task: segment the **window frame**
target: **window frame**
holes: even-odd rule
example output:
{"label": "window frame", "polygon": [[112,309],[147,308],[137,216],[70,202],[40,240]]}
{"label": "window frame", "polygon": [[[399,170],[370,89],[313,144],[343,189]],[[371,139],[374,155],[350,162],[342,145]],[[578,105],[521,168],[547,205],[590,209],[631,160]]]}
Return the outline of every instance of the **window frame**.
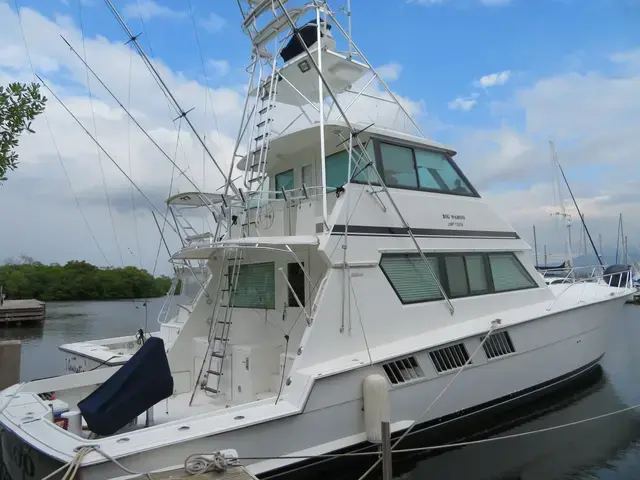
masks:
{"label": "window frame", "polygon": [[[514,252],[472,252],[445,252],[439,253],[427,252],[423,252],[427,259],[432,258],[436,259],[440,275],[438,279],[444,291],[449,299],[456,299],[492,295],[537,288],[541,288],[527,270]],[[516,262],[518,267],[533,284],[532,286],[514,288],[507,290],[496,291],[495,289],[489,256],[493,254],[510,255]],[[462,256],[463,260],[467,285],[469,293],[466,295],[452,295],[450,290],[445,258],[448,256]],[[478,292],[472,292],[470,286],[466,257],[471,256],[482,257],[484,265],[484,272],[487,285],[487,290]],[[404,257],[409,258],[420,255],[416,252],[391,252],[382,254],[378,263],[380,269],[392,288],[398,299],[404,305],[410,305],[422,303],[428,303],[443,300],[444,297],[430,299],[410,301],[404,301],[393,283],[381,264],[384,257]]]}
{"label": "window frame", "polygon": [[[418,188],[408,187],[387,187],[402,190],[426,192],[472,198],[482,198],[473,185],[460,169],[449,152],[443,149],[435,147],[422,145],[408,141],[399,141],[394,138],[376,135],[369,138],[368,142],[373,142],[374,157],[373,161],[380,176],[386,185],[387,183],[382,162],[382,154],[380,144],[385,143],[394,146],[410,148],[412,151],[413,160]],[[421,188],[417,165],[415,150],[418,149],[442,153],[451,166],[464,183],[470,188],[470,194],[458,193],[450,191],[446,192],[438,189],[426,188]],[[367,184],[367,182],[355,180],[355,178],[350,180],[351,183],[362,184]]]}

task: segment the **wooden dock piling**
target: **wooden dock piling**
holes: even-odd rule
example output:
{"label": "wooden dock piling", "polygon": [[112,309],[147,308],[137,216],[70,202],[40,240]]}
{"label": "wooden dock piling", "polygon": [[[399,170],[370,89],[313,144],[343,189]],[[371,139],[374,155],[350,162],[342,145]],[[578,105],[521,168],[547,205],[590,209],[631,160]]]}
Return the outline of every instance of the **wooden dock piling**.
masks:
{"label": "wooden dock piling", "polygon": [[11,340],[7,341],[0,341],[0,391],[12,385],[19,383],[20,379],[21,349],[21,342],[17,340]]}
{"label": "wooden dock piling", "polygon": [[40,324],[44,323],[46,310],[45,303],[34,299],[27,300],[4,300],[0,306],[0,325],[13,326],[18,326],[32,324]]}

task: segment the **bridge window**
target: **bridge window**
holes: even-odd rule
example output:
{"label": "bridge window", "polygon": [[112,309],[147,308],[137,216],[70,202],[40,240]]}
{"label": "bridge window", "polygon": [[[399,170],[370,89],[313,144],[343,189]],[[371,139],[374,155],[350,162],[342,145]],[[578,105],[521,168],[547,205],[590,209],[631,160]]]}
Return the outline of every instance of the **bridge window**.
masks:
{"label": "bridge window", "polygon": [[[229,296],[232,303],[235,308],[275,309],[275,262],[268,262],[266,263],[244,264],[238,266],[236,272],[238,275],[235,288],[235,294]],[[233,266],[229,266],[228,271],[228,278],[232,288],[233,285],[234,273]]]}
{"label": "bridge window", "polygon": [[[368,156],[362,154],[359,146],[354,146],[352,157],[351,174],[355,182],[360,183],[368,183],[377,184],[377,178],[373,170],[375,163],[375,158],[373,142],[368,142],[366,149]],[[348,145],[346,149],[326,157],[325,161],[326,169],[326,181],[328,190],[332,191],[348,182],[348,170],[349,154]],[[370,160],[373,165],[367,166]]]}
{"label": "bridge window", "polygon": [[380,148],[382,159],[384,178],[388,187],[408,188],[417,189],[418,183],[415,164],[413,156],[413,150],[408,147],[393,145],[385,143],[380,143]]}
{"label": "bridge window", "polygon": [[465,180],[454,168],[443,152],[418,149],[414,149],[420,187],[420,189],[465,195],[473,195],[472,190]]}

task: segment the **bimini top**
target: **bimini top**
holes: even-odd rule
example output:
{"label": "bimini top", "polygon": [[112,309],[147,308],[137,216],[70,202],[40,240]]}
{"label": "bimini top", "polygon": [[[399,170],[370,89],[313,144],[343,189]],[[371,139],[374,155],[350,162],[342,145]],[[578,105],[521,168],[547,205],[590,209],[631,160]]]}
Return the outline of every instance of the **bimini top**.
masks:
{"label": "bimini top", "polygon": [[[269,142],[268,157],[267,162],[279,156],[293,155],[300,151],[311,147],[319,143],[319,123],[313,125],[309,125],[286,134],[274,138]],[[372,136],[398,140],[446,152],[452,155],[456,154],[455,150],[437,142],[424,138],[365,123],[351,123],[357,131],[363,131],[357,136],[364,144]],[[349,138],[349,129],[344,121],[331,121],[325,124],[325,142],[326,156],[345,149],[344,140]],[[244,170],[246,163],[246,155],[237,164],[237,169]]]}
{"label": "bimini top", "polygon": [[184,206],[199,207],[213,205],[222,203],[222,195],[215,193],[193,192],[186,192],[182,193],[178,193],[168,198],[165,202],[169,205]]}

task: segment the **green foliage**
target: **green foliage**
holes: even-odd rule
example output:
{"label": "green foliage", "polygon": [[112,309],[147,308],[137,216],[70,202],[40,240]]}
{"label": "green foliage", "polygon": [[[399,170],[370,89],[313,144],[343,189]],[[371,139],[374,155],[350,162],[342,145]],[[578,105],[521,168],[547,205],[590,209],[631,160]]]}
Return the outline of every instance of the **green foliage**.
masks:
{"label": "green foliage", "polygon": [[6,87],[0,86],[0,182],[6,180],[6,174],[8,170],[16,170],[18,163],[18,155],[15,151],[18,145],[18,138],[25,130],[29,133],[35,133],[31,128],[32,121],[44,111],[47,98],[40,94],[40,85],[35,83],[28,85],[17,83],[11,83]]}
{"label": "green foliage", "polygon": [[155,278],[145,270],[130,266],[122,268],[100,268],[83,261],[71,261],[63,266],[56,264],[46,265],[24,256],[18,262],[10,260],[4,265],[0,266],[0,282],[7,299],[18,299],[35,298],[43,301],[66,300],[88,300],[144,298],[162,296],[168,292],[172,278],[162,276]]}

